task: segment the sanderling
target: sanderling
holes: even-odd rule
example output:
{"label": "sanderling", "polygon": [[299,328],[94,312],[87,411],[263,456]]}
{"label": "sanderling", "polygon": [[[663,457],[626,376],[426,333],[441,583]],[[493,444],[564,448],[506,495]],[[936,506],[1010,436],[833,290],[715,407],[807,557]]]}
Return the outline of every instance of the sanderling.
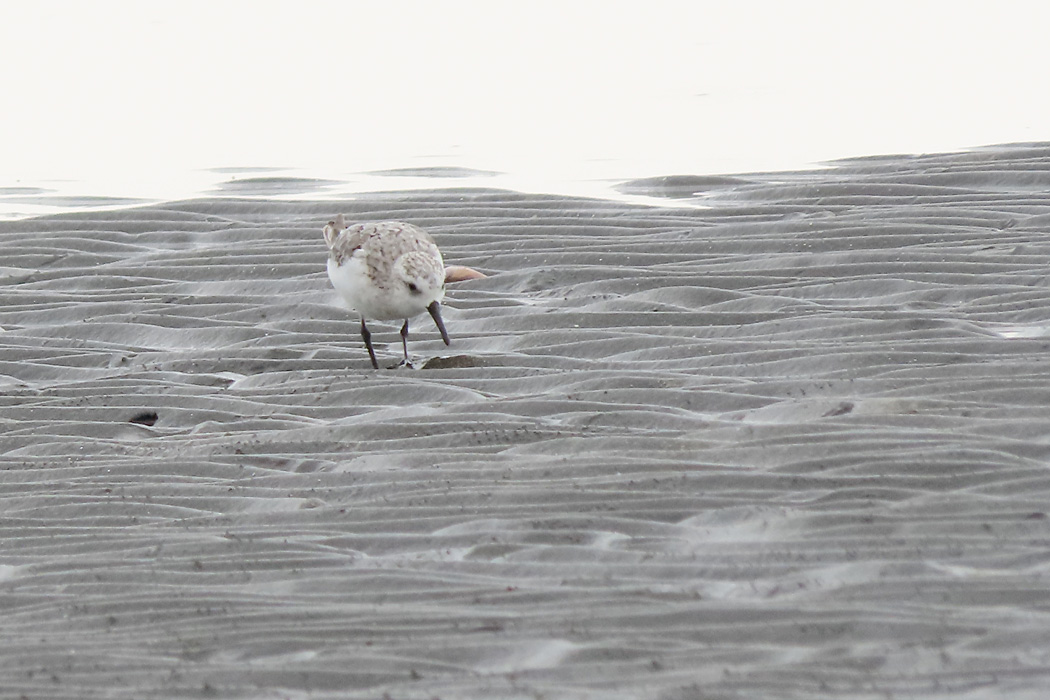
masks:
{"label": "sanderling", "polygon": [[446,346],[450,341],[440,314],[440,303],[444,296],[446,282],[485,277],[482,273],[461,266],[451,266],[446,270],[439,250],[429,234],[412,224],[393,221],[347,225],[341,213],[322,230],[330,251],[326,269],[332,284],[352,309],[361,314],[361,333],[374,369],[379,368],[365,319],[385,320],[404,319],[401,333],[405,362],[408,363],[407,342],[409,319],[425,311],[432,317]]}

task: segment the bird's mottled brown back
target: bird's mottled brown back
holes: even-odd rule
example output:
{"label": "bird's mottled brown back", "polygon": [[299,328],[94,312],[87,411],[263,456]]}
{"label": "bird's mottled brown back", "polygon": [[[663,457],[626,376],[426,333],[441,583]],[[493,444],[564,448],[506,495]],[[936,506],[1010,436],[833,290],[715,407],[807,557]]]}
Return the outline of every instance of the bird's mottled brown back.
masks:
{"label": "bird's mottled brown back", "polygon": [[330,249],[330,256],[335,260],[337,264],[342,265],[356,250],[360,249],[374,232],[375,224],[356,224],[339,232],[329,241]]}
{"label": "bird's mottled brown back", "polygon": [[[330,239],[331,257],[339,266],[363,248],[369,275],[377,286],[384,288],[387,281],[392,280],[391,269],[394,263],[405,254],[415,252],[425,253],[427,258],[432,260],[437,274],[443,277],[443,268],[438,248],[429,234],[414,225],[402,222],[357,223],[347,227]],[[330,222],[330,227],[342,222]],[[330,238],[326,226],[326,241]]]}

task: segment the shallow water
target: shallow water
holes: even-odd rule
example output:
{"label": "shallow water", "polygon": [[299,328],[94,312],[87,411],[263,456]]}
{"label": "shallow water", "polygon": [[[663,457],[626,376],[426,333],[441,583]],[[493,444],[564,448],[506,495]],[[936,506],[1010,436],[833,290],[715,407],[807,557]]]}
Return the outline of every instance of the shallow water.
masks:
{"label": "shallow water", "polygon": [[[332,186],[287,182],[282,195],[333,196],[359,192],[441,186],[410,181],[419,172],[427,181],[437,168],[501,173],[486,183],[463,178],[455,185],[605,197],[610,184],[629,178],[794,170],[857,154],[944,152],[989,144],[1045,140],[1050,94],[1040,89],[1050,54],[1042,29],[1050,22],[1050,6],[1002,4],[995,9],[941,0],[920,3],[884,0],[877,8],[803,0],[758,8],[730,3],[647,2],[644,6],[603,8],[590,1],[510,5],[468,0],[449,0],[439,5],[311,2],[293,8],[241,2],[98,0],[92,3],[20,3],[0,25],[0,61],[5,67],[5,107],[0,116],[0,219],[93,207],[197,198],[263,178],[331,180]],[[401,178],[374,178],[375,171],[393,171]]]}
{"label": "shallow water", "polygon": [[[274,199],[272,178],[223,197],[0,223],[0,346],[1,582],[6,594],[0,686],[27,697],[580,698],[1042,697],[1048,672],[1048,365],[1050,145],[1035,144],[961,154],[856,160],[821,172],[628,182],[623,189],[667,202],[661,207],[478,187],[389,192],[336,201]],[[321,224],[339,210],[352,219],[405,219],[431,230],[449,263],[471,265],[492,276],[449,288],[446,314],[450,349],[423,323],[410,339],[417,369],[372,371],[351,314],[339,307],[325,276]],[[396,324],[375,324],[376,354],[393,364],[401,351]]]}

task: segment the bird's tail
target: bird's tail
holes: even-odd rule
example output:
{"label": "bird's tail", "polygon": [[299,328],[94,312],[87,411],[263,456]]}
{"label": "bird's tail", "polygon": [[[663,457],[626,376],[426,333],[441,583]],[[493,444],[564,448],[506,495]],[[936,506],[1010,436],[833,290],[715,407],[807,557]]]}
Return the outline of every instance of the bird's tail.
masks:
{"label": "bird's tail", "polygon": [[340,213],[333,221],[329,221],[323,230],[324,236],[328,247],[331,248],[339,234],[347,227],[344,215]]}

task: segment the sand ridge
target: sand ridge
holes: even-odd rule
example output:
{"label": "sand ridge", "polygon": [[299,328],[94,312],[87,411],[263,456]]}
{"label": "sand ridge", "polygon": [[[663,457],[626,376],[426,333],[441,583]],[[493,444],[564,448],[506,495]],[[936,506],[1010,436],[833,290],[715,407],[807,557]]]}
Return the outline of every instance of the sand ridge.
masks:
{"label": "sand ridge", "polygon": [[[5,600],[0,685],[16,697],[586,698],[1039,697],[1048,682],[1047,424],[1050,417],[1050,145],[1020,144],[959,154],[855,159],[824,171],[635,181],[624,189],[666,199],[666,208],[475,188],[375,194],[337,203],[216,198],[0,223],[0,480],[0,578]],[[419,370],[372,371],[351,314],[340,307],[326,281],[320,226],[339,210],[354,220],[407,220],[432,232],[449,264],[470,265],[493,276],[450,287],[445,313],[451,348],[430,331],[411,338]],[[401,351],[397,324],[376,324],[376,351],[393,365]]]}

